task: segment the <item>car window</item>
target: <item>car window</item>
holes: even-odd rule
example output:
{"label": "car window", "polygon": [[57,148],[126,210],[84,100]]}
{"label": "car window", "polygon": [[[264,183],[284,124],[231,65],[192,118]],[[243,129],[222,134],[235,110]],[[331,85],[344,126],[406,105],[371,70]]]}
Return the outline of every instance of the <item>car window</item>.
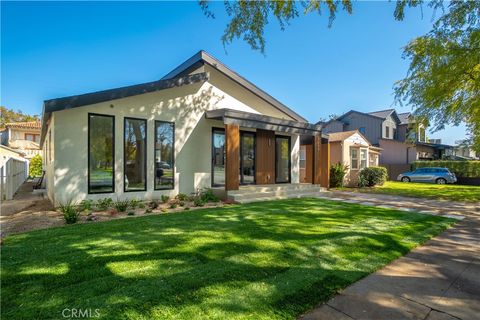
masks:
{"label": "car window", "polygon": [[424,173],[424,169],[418,169],[414,172],[417,173]]}

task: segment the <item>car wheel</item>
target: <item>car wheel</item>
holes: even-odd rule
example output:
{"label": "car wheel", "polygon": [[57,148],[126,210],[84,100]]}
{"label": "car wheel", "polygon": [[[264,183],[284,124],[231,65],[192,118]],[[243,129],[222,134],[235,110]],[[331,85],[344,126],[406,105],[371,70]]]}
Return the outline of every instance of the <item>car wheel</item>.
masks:
{"label": "car wheel", "polygon": [[448,182],[443,178],[438,178],[436,181],[437,184],[445,184]]}
{"label": "car wheel", "polygon": [[404,182],[410,182],[410,178],[408,177],[402,177],[401,181]]}

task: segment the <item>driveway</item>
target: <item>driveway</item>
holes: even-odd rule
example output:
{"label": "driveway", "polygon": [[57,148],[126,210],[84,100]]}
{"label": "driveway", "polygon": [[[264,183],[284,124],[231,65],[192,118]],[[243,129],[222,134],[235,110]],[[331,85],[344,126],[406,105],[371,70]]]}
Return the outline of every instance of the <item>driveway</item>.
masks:
{"label": "driveway", "polygon": [[342,291],[326,303],[318,306],[300,318],[304,319],[334,320],[339,319],[383,319],[387,320],[408,319],[445,320],[463,319],[462,320],[479,319],[480,307],[480,204],[467,204],[393,196],[370,194],[361,194],[349,192],[331,192],[321,196],[340,201],[357,202],[368,205],[393,207],[402,210],[414,210],[429,214],[449,215],[460,220],[453,227],[376,272],[359,281]]}

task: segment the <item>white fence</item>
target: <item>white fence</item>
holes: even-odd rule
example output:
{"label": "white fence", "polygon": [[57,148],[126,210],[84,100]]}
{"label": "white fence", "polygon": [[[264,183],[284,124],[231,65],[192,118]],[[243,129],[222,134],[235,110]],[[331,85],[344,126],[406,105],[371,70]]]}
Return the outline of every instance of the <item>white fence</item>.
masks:
{"label": "white fence", "polygon": [[14,158],[10,158],[4,162],[0,162],[0,200],[11,200],[13,196],[20,186],[25,182],[28,177],[28,167],[29,163],[27,160]]}

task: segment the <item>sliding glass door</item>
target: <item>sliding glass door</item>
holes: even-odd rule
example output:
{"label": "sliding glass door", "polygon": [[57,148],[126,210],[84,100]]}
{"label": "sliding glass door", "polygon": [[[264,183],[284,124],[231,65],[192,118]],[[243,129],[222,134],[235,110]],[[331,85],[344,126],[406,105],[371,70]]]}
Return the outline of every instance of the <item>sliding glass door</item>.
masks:
{"label": "sliding glass door", "polygon": [[275,177],[276,183],[290,183],[291,160],[290,155],[290,137],[284,136],[275,136],[275,156],[276,172]]}
{"label": "sliding glass door", "polygon": [[240,184],[255,184],[255,133],[249,132],[241,132],[240,135],[240,177],[239,175]]}

